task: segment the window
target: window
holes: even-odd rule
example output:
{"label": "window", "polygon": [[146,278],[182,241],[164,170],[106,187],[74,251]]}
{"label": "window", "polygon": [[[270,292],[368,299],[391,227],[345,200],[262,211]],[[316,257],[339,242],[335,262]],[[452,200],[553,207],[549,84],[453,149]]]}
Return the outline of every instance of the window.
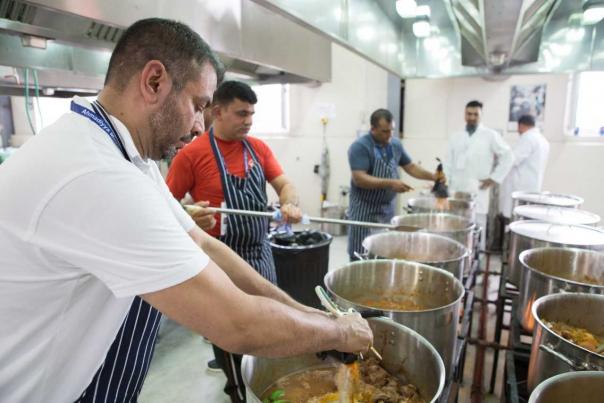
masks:
{"label": "window", "polygon": [[255,113],[253,119],[252,133],[259,136],[284,133],[289,131],[289,85],[285,84],[267,84],[251,86],[257,95],[258,101],[255,107]]}
{"label": "window", "polygon": [[602,111],[602,105],[604,101],[604,72],[598,71],[580,72],[575,78],[575,89],[574,122],[572,129],[572,135],[579,137],[595,137],[604,136],[604,114]]}

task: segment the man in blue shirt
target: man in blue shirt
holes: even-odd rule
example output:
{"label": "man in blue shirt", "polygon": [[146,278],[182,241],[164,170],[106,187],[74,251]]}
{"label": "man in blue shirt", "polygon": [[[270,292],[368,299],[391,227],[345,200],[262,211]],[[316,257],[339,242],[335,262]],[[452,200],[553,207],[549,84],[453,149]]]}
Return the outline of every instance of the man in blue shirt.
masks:
{"label": "man in blue shirt", "polygon": [[[438,174],[427,171],[414,163],[404,149],[399,139],[392,137],[393,127],[393,117],[390,111],[383,109],[378,109],[371,114],[370,121],[371,129],[369,133],[356,140],[350,147],[348,151],[348,158],[352,174],[349,213],[349,219],[359,221],[388,223],[394,214],[395,194],[413,190],[410,186],[400,180],[398,166],[402,167],[406,173],[418,179],[435,181]],[[367,227],[351,226],[349,231],[348,246],[348,253],[351,260],[356,260],[355,252],[362,253],[362,241],[371,233]]]}

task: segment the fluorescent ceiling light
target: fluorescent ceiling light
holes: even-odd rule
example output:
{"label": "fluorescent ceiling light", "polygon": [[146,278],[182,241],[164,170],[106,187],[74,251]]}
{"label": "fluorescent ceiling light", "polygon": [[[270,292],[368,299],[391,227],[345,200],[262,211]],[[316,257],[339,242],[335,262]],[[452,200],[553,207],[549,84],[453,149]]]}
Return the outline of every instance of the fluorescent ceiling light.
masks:
{"label": "fluorescent ceiling light", "polygon": [[425,16],[429,18],[431,15],[431,10],[429,6],[427,5],[423,5],[421,6],[417,6],[416,11],[416,16]]}
{"label": "fluorescent ceiling light", "polygon": [[420,18],[419,18],[414,22],[412,27],[414,35],[419,38],[423,38],[429,36],[431,32],[431,27],[428,18],[424,17]]}
{"label": "fluorescent ceiling light", "polygon": [[395,5],[397,13],[403,18],[412,18],[416,16],[416,12],[417,4],[415,0],[397,0]]}
{"label": "fluorescent ceiling light", "polygon": [[587,25],[595,24],[601,21],[604,17],[604,0],[587,0],[583,5],[583,23]]}

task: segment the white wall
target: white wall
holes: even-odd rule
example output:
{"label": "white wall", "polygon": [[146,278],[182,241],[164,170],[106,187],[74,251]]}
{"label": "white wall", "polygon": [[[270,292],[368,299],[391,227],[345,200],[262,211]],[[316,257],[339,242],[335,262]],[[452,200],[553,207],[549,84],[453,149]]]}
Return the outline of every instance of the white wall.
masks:
{"label": "white wall", "polygon": [[510,144],[516,141],[517,133],[507,132],[507,119],[509,106],[510,86],[518,84],[547,84],[547,90],[543,133],[550,142],[551,147],[550,156],[544,180],[544,190],[556,192],[576,194],[585,198],[584,209],[594,212],[604,217],[604,189],[602,188],[604,168],[604,142],[579,142],[564,137],[569,105],[570,79],[568,74],[535,75],[513,76],[504,81],[493,82],[478,78],[421,79],[407,80],[406,89],[404,130],[406,135],[403,143],[414,159],[424,162],[426,166],[432,168],[434,156],[444,156],[448,137],[452,131],[463,128],[465,123],[463,118],[464,106],[470,99],[478,99],[484,103],[483,120],[484,124],[503,133]]}
{"label": "white wall", "polygon": [[[289,135],[264,139],[270,146],[285,170],[286,175],[292,179],[300,194],[301,209],[312,215],[318,215],[320,210],[320,177],[313,173],[313,166],[320,163],[322,147],[322,127],[316,106],[321,103],[335,104],[336,117],[329,122],[326,129],[327,143],[330,154],[331,177],[328,192],[328,200],[338,203],[339,185],[349,185],[350,173],[347,158],[348,147],[356,138],[358,129],[368,130],[369,115],[376,109],[385,107],[387,100],[387,88],[388,72],[336,44],[332,44],[332,81],[316,87],[298,84],[290,86],[291,98],[291,129]],[[270,192],[268,197],[272,200],[276,200],[274,193]]]}

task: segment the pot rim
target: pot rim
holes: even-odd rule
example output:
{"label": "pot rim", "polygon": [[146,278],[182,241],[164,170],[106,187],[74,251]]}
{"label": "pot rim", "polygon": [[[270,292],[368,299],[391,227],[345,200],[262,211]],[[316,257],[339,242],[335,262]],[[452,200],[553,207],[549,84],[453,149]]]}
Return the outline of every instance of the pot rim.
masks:
{"label": "pot rim", "polygon": [[[431,212],[426,213],[416,213],[400,215],[395,216],[391,219],[390,223],[393,225],[403,225],[418,228],[427,232],[440,234],[441,233],[472,232],[476,228],[476,224],[466,217],[449,213]],[[461,229],[441,230],[431,229],[417,225],[415,225],[404,223],[395,223],[396,219],[400,217],[426,217],[428,216],[441,216],[460,221],[465,221],[467,224],[465,228]]]}
{"label": "pot rim", "polygon": [[604,358],[604,353],[601,354],[591,351],[569,341],[563,337],[557,334],[548,327],[541,319],[538,315],[537,310],[541,305],[551,299],[560,298],[567,298],[559,296],[586,296],[593,297],[597,299],[601,299],[604,304],[604,295],[596,294],[590,294],[573,292],[573,293],[550,294],[538,298],[533,304],[531,309],[533,317],[536,322],[535,329],[539,326],[552,335],[561,341],[583,352],[600,358]]}
{"label": "pot rim", "polygon": [[[446,376],[446,372],[443,359],[434,346],[423,336],[414,330],[387,317],[375,317],[365,319],[369,322],[383,322],[401,328],[403,332],[407,332],[425,347],[426,347],[436,362],[440,376],[439,377],[437,390],[429,402],[430,403],[434,403],[438,401],[442,394],[444,389]],[[241,365],[242,369],[250,365],[249,361],[254,358],[248,354],[243,355]],[[248,389],[251,389],[249,382],[243,375],[242,377],[244,384]]]}
{"label": "pot rim", "polygon": [[[512,214],[522,217],[526,219],[537,220],[558,223],[554,220],[546,220],[538,218],[537,219],[535,215],[531,216],[532,212],[530,210],[535,210],[541,208],[550,209],[553,211],[561,210],[560,211],[566,210],[570,212],[579,212],[584,215],[586,219],[585,222],[570,225],[597,225],[601,221],[601,217],[597,214],[586,210],[570,207],[551,205],[527,204],[525,205],[520,205],[515,207]],[[590,220],[586,220],[589,216]],[[528,212],[523,211],[525,210],[529,210]],[[567,224],[561,224],[564,225],[569,225]]]}
{"label": "pot rim", "polygon": [[604,235],[604,230],[598,227],[585,225],[567,224],[561,224],[540,220],[518,220],[510,223],[509,227],[511,235],[521,236],[532,240],[536,240],[556,245],[569,245],[576,248],[584,246],[589,248],[598,247],[604,247],[604,241],[601,243],[592,243],[586,244],[562,242],[545,239],[542,235],[538,237],[526,235],[513,230],[520,225],[543,224],[553,227],[575,227],[580,228],[594,232],[598,232]]}
{"label": "pot rim", "polygon": [[[529,265],[525,262],[526,256],[534,254],[543,250],[557,250],[579,252],[585,252],[589,254],[601,254],[604,258],[604,253],[596,250],[576,248],[550,247],[537,247],[521,252],[518,259],[523,267],[536,275],[549,279],[552,279],[577,286],[588,288],[604,289],[604,285],[600,284],[595,284],[583,283],[575,280],[571,280],[545,273]],[[527,284],[525,281],[523,285]]]}
{"label": "pot rim", "polygon": [[586,378],[595,377],[604,379],[604,371],[574,371],[572,372],[568,372],[556,375],[552,377],[548,378],[537,385],[531,394],[528,403],[537,403],[537,399],[539,399],[541,393],[553,384],[555,384],[568,379],[573,380],[579,378]]}
{"label": "pot rim", "polygon": [[547,191],[538,192],[532,191],[514,191],[511,196],[513,200],[526,201],[524,202],[535,203],[535,200],[531,199],[525,199],[525,197],[530,196],[545,196],[558,197],[570,200],[577,202],[567,205],[563,205],[561,206],[557,204],[547,203],[546,202],[536,203],[537,204],[557,206],[563,207],[568,206],[577,206],[584,203],[584,198],[571,194],[555,193]]}
{"label": "pot rim", "polygon": [[[422,237],[430,237],[439,238],[440,240],[454,244],[459,250],[463,250],[465,252],[458,257],[449,259],[431,260],[423,260],[419,261],[404,259],[399,259],[384,257],[378,258],[382,260],[402,260],[426,264],[443,263],[449,263],[466,259],[470,254],[467,247],[466,247],[461,243],[453,239],[441,235],[437,233],[424,232],[420,231],[413,232],[397,231],[393,232],[390,231],[386,232],[378,233],[370,235],[363,240],[363,246],[369,254],[373,253],[365,247],[365,241],[370,238],[376,238],[380,236],[386,237],[387,236],[402,236],[398,234],[421,234]],[[385,234],[397,234],[395,235],[383,235]]]}
{"label": "pot rim", "polygon": [[[399,259],[380,259],[378,260],[372,260],[351,262],[345,265],[327,273],[324,277],[324,284],[328,291],[339,298],[353,305],[358,306],[371,311],[401,313],[423,313],[434,312],[447,309],[455,305],[461,301],[465,294],[465,289],[462,283],[452,274],[442,269],[417,262]],[[351,267],[369,263],[367,262],[399,262],[423,267],[420,268],[439,272],[449,277],[453,280],[454,286],[461,290],[459,297],[447,304],[434,308],[419,310],[389,310],[372,307],[357,303],[341,296],[332,290],[326,279],[334,276],[337,272],[349,269]]]}

